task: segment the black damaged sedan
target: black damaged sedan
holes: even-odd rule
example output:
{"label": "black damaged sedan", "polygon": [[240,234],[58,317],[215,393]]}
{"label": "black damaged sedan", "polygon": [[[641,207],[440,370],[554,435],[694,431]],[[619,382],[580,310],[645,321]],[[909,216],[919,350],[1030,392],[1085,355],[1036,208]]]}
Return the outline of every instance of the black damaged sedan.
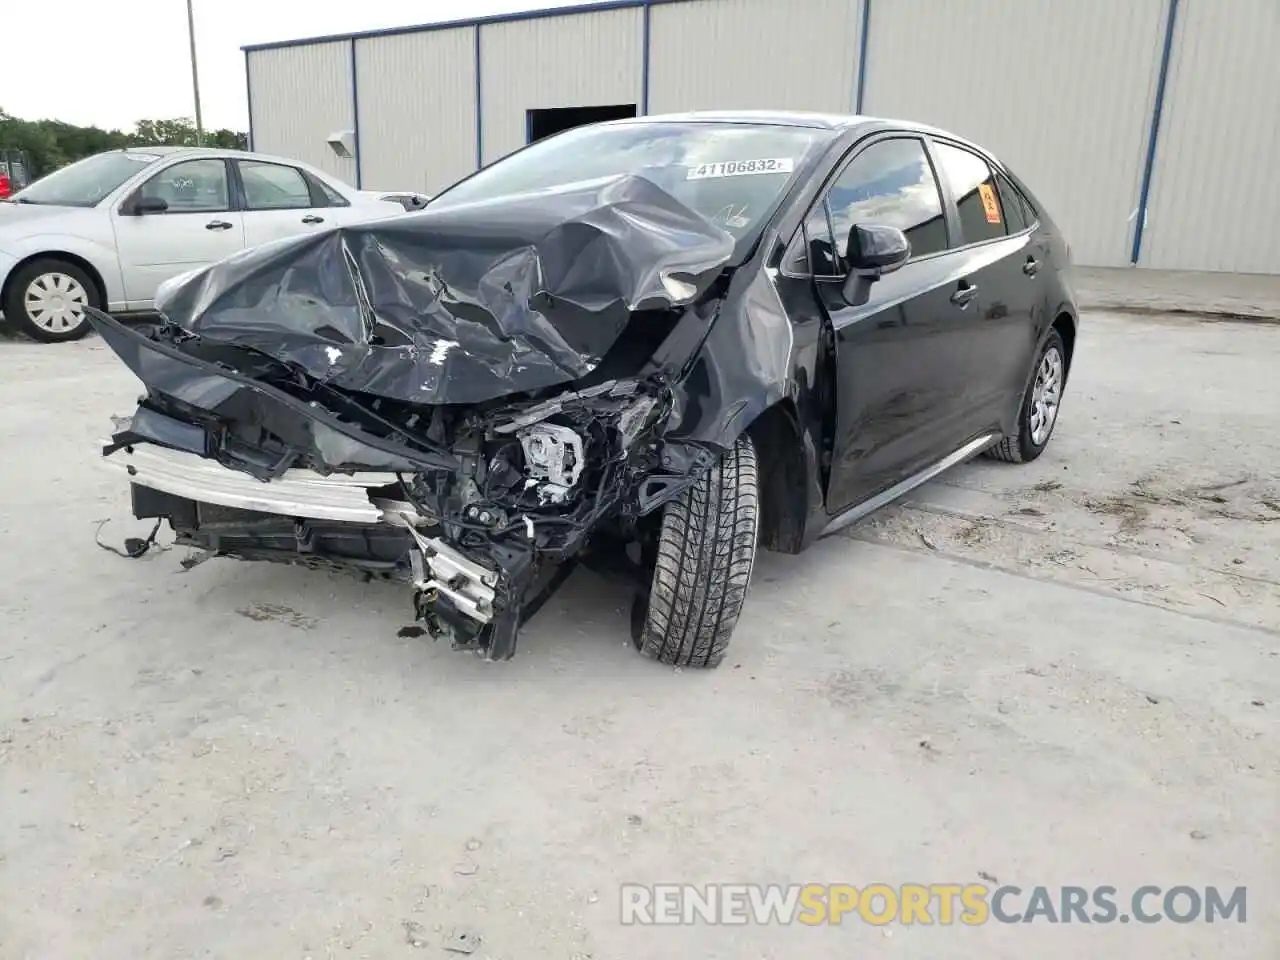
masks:
{"label": "black damaged sedan", "polygon": [[724,113],[641,118],[574,129],[525,148],[457,183],[415,214],[264,245],[168,283],[158,295],[161,322],[131,329],[95,312],[96,329],[147,388],[132,416],[119,420],[103,454],[126,471],[136,517],[169,520],[178,541],[221,556],[338,568],[411,584],[414,616],[433,635],[496,660],[512,656],[519,629],[579,562],[626,578],[637,587],[631,629],[638,649],[664,663],[713,667],[722,660],[744,601],[757,548],[797,552],[979,452],[1014,463],[1038,458],[1054,430],[1076,340],[1077,312],[1066,278],[1069,250],[1044,209],[1018,177],[983,149],[942,131],[905,122],[798,114]]}

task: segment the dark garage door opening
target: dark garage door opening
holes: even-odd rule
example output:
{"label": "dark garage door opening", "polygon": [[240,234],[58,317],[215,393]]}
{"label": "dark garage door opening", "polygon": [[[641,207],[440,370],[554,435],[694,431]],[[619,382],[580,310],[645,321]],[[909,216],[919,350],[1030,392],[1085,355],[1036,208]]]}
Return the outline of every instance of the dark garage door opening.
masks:
{"label": "dark garage door opening", "polygon": [[531,143],[571,128],[587,124],[611,120],[637,117],[636,104],[619,104],[614,105],[536,109],[527,110],[527,122],[528,142]]}

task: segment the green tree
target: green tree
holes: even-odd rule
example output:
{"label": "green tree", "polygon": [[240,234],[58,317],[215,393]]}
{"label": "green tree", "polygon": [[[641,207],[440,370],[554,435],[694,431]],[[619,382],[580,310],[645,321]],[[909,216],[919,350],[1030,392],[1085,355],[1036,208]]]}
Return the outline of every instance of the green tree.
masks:
{"label": "green tree", "polygon": [[206,145],[224,149],[248,150],[248,138],[246,133],[234,131],[224,128],[211,132],[206,132]]}
{"label": "green tree", "polygon": [[[42,176],[66,164],[103,151],[131,146],[195,146],[197,139],[194,123],[190,118],[139,120],[130,132],[93,126],[80,126],[50,119],[32,121],[19,119],[0,109],[0,149],[14,149],[24,151],[29,159],[33,175]],[[227,149],[247,149],[247,134],[226,129],[205,132],[205,145]]]}
{"label": "green tree", "polygon": [[141,120],[136,123],[133,137],[137,145],[145,145],[197,146],[197,138],[194,123],[186,118],[163,120]]}

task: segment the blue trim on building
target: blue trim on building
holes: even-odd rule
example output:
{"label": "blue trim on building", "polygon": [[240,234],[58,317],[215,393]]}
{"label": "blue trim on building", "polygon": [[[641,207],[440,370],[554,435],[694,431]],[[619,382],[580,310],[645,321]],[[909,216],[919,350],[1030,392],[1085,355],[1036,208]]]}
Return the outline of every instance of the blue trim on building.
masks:
{"label": "blue trim on building", "polygon": [[861,114],[863,109],[867,58],[869,46],[869,35],[871,0],[862,0],[862,13],[859,43],[859,60],[857,73],[854,112],[856,114]]}
{"label": "blue trim on building", "polygon": [[356,179],[356,189],[363,189],[362,178],[362,168],[360,142],[360,121],[356,51],[356,43],[353,38],[350,42],[350,57],[352,100],[352,124],[355,155]]}
{"label": "blue trim on building", "polygon": [[642,83],[640,115],[645,116],[649,114],[650,84],[651,17],[652,6],[648,2],[643,5],[642,20]]}
{"label": "blue trim on building", "polygon": [[398,27],[247,45],[240,49],[250,52],[331,42],[343,42],[361,39],[400,35],[448,29],[475,27],[539,19],[567,15],[649,7],[669,3],[691,2],[689,0],[603,0],[603,2],[586,3],[576,6],[563,6],[476,18],[470,18]]}
{"label": "blue trim on building", "polygon": [[248,122],[247,141],[247,147],[249,151],[254,151],[253,120],[253,97],[249,63],[249,55],[246,51],[244,55]]}
{"label": "blue trim on building", "polygon": [[483,116],[482,93],[481,40],[481,23],[476,23],[474,27],[475,114],[475,152],[476,168],[480,169],[483,165]]}
{"label": "blue trim on building", "polygon": [[1131,255],[1131,265],[1139,264],[1147,210],[1155,163],[1159,130],[1162,115],[1178,10],[1180,0],[1169,0],[1169,5],[1154,103],[1139,197]]}

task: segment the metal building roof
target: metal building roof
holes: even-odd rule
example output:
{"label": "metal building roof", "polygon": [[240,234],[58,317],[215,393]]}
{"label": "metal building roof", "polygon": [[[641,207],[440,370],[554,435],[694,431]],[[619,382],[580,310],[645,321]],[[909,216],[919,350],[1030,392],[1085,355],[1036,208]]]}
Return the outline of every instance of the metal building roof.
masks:
{"label": "metal building roof", "polygon": [[246,45],[240,47],[244,52],[248,52],[362,39],[525,21],[568,15],[650,7],[673,3],[692,2],[692,0],[599,0],[574,6],[560,6],[473,18],[452,20],[389,28],[376,29]]}

